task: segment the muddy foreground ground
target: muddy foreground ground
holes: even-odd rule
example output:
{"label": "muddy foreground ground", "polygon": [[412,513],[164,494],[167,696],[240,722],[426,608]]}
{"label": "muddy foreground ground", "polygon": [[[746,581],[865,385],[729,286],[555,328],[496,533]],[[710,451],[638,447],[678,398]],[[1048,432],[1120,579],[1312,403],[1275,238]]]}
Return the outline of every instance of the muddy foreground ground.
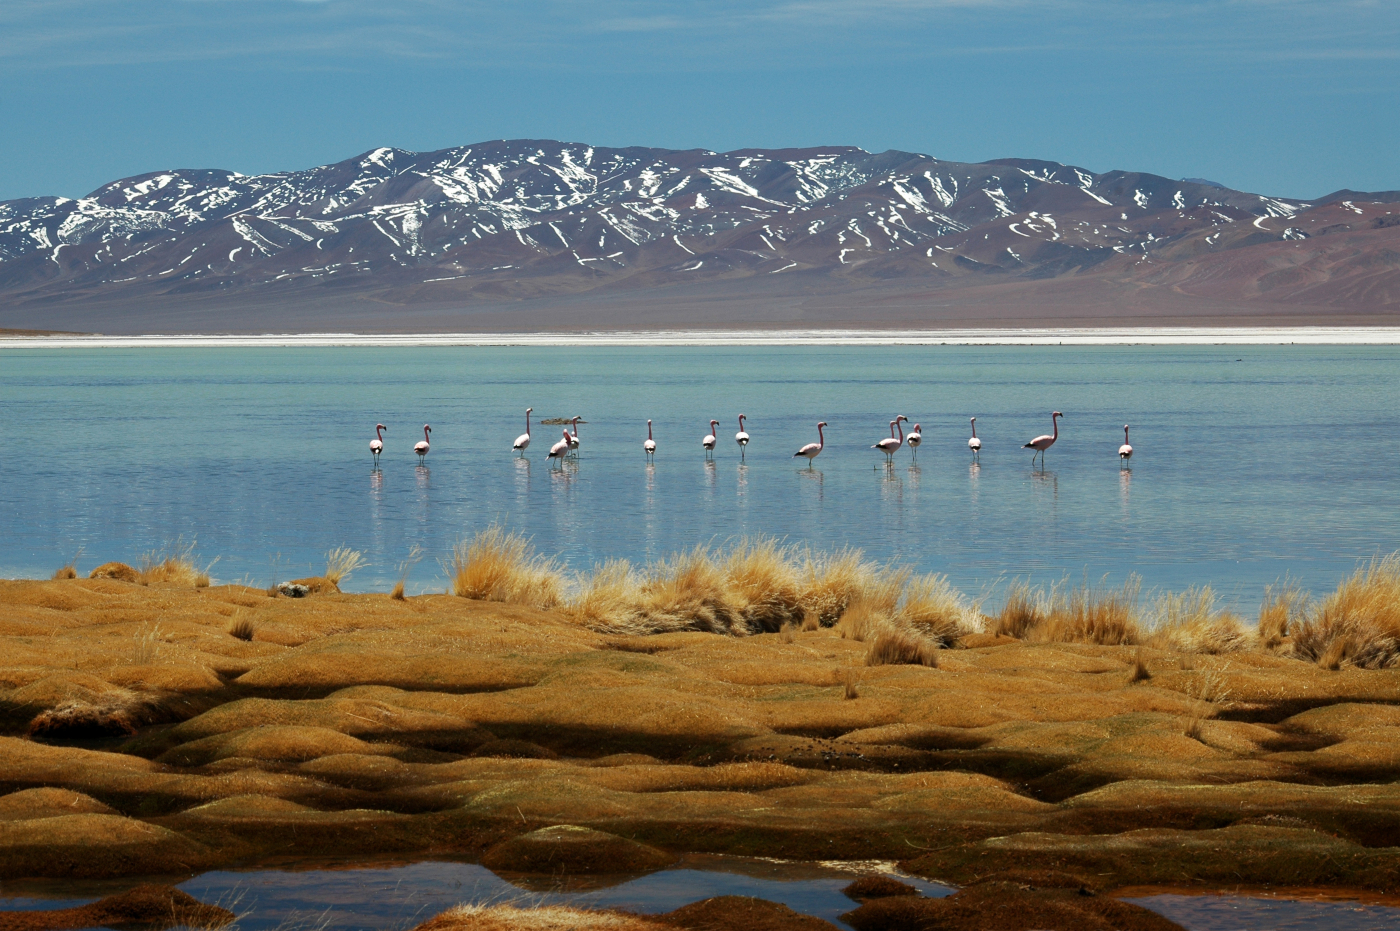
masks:
{"label": "muddy foreground ground", "polygon": [[977,635],[937,654],[937,665],[865,666],[867,646],[829,629],[735,638],[695,632],[621,639],[588,631],[549,613],[455,597],[322,594],[294,600],[239,586],[192,589],[100,580],[0,583],[0,878],[186,875],[193,871],[315,859],[463,857],[503,871],[563,872],[570,866],[525,836],[560,824],[594,829],[581,870],[653,869],[688,851],[804,859],[897,859],[912,873],[962,886],[1002,874],[1101,892],[1144,885],[1205,889],[1308,886],[1396,893],[1400,886],[1400,670],[1328,669],[1259,651],[1220,657],[1143,650],[1149,678],[1131,681],[1136,648],[1034,643]]}

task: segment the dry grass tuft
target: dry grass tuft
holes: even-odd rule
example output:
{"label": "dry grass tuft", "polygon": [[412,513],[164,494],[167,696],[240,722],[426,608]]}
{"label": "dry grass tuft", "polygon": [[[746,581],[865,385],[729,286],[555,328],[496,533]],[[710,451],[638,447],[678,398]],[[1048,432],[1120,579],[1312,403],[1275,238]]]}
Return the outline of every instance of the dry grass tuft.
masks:
{"label": "dry grass tuft", "polygon": [[488,905],[460,905],[446,911],[416,927],[412,931],[661,931],[672,924],[629,914],[578,909],[570,906],[554,905],[525,908],[507,904]]}
{"label": "dry grass tuft", "polygon": [[407,600],[405,590],[407,576],[412,569],[423,557],[423,551],[421,546],[415,544],[410,550],[407,557],[399,563],[399,575],[395,585],[390,594],[391,599],[403,601]]}
{"label": "dry grass tuft", "polygon": [[1229,667],[1228,663],[1220,669],[1205,670],[1200,673],[1188,689],[1186,693],[1196,701],[1196,709],[1188,718],[1184,730],[1185,736],[1198,741],[1202,739],[1204,722],[1215,717],[1221,705],[1229,698],[1230,690],[1225,683]]}
{"label": "dry grass tuft", "polygon": [[862,642],[872,639],[881,631],[890,627],[893,622],[887,610],[883,610],[873,601],[861,597],[849,606],[835,626],[836,630],[842,638]]}
{"label": "dry grass tuft", "polygon": [[246,617],[235,617],[228,629],[229,634],[237,639],[244,641],[252,641],[255,631],[254,625],[250,619]]}
{"label": "dry grass tuft", "polygon": [[323,577],[333,586],[338,589],[340,582],[347,579],[355,571],[367,565],[367,561],[363,557],[361,552],[343,546],[330,550],[327,554],[326,568]]}
{"label": "dry grass tuft", "polygon": [[1130,684],[1146,681],[1151,679],[1151,674],[1149,670],[1141,647],[1139,647],[1135,653],[1131,666],[1128,680]]}
{"label": "dry grass tuft", "polygon": [[1199,588],[1190,588],[1180,593],[1166,593],[1156,599],[1150,609],[1150,635],[1148,639],[1152,646],[1181,653],[1211,655],[1238,652],[1252,648],[1256,642],[1242,620],[1230,613],[1216,610],[1214,592],[1208,586]]}
{"label": "dry grass tuft", "polygon": [[555,563],[536,554],[528,539],[516,532],[509,532],[495,523],[469,540],[455,546],[451,561],[446,567],[451,583],[451,594],[476,600],[521,604],[543,609],[554,607],[560,602],[561,579]]}
{"label": "dry grass tuft", "polygon": [[848,700],[854,700],[860,697],[860,672],[852,667],[844,667],[836,671],[837,683],[843,686],[843,699]]}
{"label": "dry grass tuft", "polygon": [[1031,588],[1026,581],[1013,580],[1001,612],[995,619],[995,633],[1038,642],[1090,643],[1104,645],[1130,645],[1141,641],[1141,632],[1136,615],[1141,583],[1137,575],[1130,575],[1123,584],[1115,588],[1102,581],[1095,586],[1086,582],[1069,589],[1067,579],[1048,588]]}
{"label": "dry grass tuft", "polygon": [[912,629],[941,648],[951,647],[960,638],[981,629],[980,611],[968,602],[965,596],[950,585],[946,576],[937,573],[912,577],[905,587],[900,601],[894,613],[893,620],[898,626]]}
{"label": "dry grass tuft", "polygon": [[144,626],[134,634],[134,640],[132,658],[132,664],[138,666],[146,666],[154,664],[159,655],[162,640],[160,626],[158,624],[148,630]]}
{"label": "dry grass tuft", "polygon": [[1286,578],[1281,583],[1266,588],[1260,609],[1257,630],[1260,643],[1265,650],[1275,650],[1287,642],[1296,628],[1306,621],[1310,608],[1310,600],[1307,594],[1294,582]]}
{"label": "dry grass tuft", "polygon": [[187,544],[182,537],[159,550],[148,552],[141,557],[136,579],[142,584],[165,583],[193,587],[208,587],[210,583],[209,571],[217,560],[200,570],[195,558],[196,541],[192,538]]}
{"label": "dry grass tuft", "polygon": [[1043,590],[1032,589],[1027,581],[1015,578],[1011,583],[1006,600],[1001,611],[995,619],[996,623],[993,633],[1002,636],[1007,636],[1026,640],[1032,631],[1042,626],[1048,613],[1047,606],[1043,604]]}
{"label": "dry grass tuft", "polygon": [[1338,669],[1344,664],[1368,669],[1392,668],[1400,664],[1400,552],[1374,559],[1354,572],[1303,621],[1293,626],[1291,652],[1296,656],[1317,662],[1326,669]]}
{"label": "dry grass tuft", "polygon": [[78,576],[76,569],[75,564],[69,563],[56,570],[52,577],[52,580],[61,580],[76,579]]}
{"label": "dry grass tuft", "polygon": [[814,554],[808,551],[803,554],[800,572],[801,583],[799,601],[807,616],[814,617],[819,627],[833,627],[856,598],[873,596],[872,584],[880,573],[878,567],[864,561],[863,554],[858,550],[847,548],[834,553]]}
{"label": "dry grass tuft", "polygon": [[729,597],[735,601],[738,612],[749,630],[757,632],[774,632],[804,616],[804,609],[800,602],[800,584],[798,571],[790,551],[771,538],[758,538],[753,540],[742,540],[730,551],[722,567]]}
{"label": "dry grass tuft", "polygon": [[924,638],[904,630],[890,628],[881,631],[874,637],[867,650],[865,661],[867,666],[891,665],[920,665],[936,669],[938,662],[938,647]]}

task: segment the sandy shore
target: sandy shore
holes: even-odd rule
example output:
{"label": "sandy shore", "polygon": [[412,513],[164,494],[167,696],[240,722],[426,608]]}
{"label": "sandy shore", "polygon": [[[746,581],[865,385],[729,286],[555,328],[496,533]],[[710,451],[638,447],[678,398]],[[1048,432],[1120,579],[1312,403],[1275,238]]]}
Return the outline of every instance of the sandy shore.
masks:
{"label": "sandy shore", "polygon": [[0,336],[0,350],[17,349],[288,347],[498,346],[817,346],[954,345],[1094,346],[1131,345],[1400,345],[1400,327],[1316,327],[1158,327],[905,330],[804,329],[774,330],[643,330],[575,332],[378,334],[328,333],[245,335],[43,336]]}

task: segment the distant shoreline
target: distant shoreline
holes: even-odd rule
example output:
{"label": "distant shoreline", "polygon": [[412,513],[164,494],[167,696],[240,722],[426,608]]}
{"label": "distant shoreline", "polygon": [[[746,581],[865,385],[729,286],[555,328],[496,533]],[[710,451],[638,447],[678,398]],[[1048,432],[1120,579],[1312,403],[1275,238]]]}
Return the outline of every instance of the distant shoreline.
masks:
{"label": "distant shoreline", "polygon": [[1301,326],[1297,327],[1146,327],[899,330],[890,329],[688,330],[676,329],[563,332],[371,334],[326,333],[241,335],[141,335],[133,336],[83,335],[0,335],[0,349],[302,347],[478,346],[483,347],[536,346],[740,346],[1051,345],[1092,346],[1128,345],[1400,345],[1400,327]]}

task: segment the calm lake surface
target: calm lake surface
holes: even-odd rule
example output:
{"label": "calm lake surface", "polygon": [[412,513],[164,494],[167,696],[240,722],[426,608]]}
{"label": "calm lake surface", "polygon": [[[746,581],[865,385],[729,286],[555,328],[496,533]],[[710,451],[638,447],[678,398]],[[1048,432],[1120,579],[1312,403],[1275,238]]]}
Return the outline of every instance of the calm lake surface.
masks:
{"label": "calm lake surface", "polygon": [[[481,866],[453,861],[345,869],[210,871],[179,884],[180,888],[202,901],[219,904],[237,913],[239,931],[402,931],[460,903],[535,905],[560,904],[652,914],[663,913],[712,896],[733,895],[761,897],[849,929],[839,917],[858,906],[840,891],[861,873],[880,869],[872,864],[804,863],[692,854],[674,868],[634,878],[618,877],[600,888],[571,892],[549,891],[550,877],[538,877],[546,889],[513,885]],[[1128,899],[1178,922],[1189,931],[1390,931],[1400,928],[1400,908],[1349,901],[1313,901],[1241,896],[1160,894]],[[73,907],[131,888],[128,881],[69,883],[0,883],[0,912]],[[897,877],[931,898],[950,895],[954,888],[898,873]]]}
{"label": "calm lake surface", "polygon": [[[641,562],[701,544],[761,533],[822,549],[855,546],[873,557],[942,573],[974,597],[1016,574],[1040,581],[1139,573],[1148,589],[1211,583],[1227,603],[1252,612],[1264,587],[1287,573],[1318,592],[1330,588],[1360,560],[1400,548],[1400,347],[925,347],[195,348],[0,351],[0,421],[7,477],[0,495],[0,576],[46,576],[81,549],[80,571],[112,558],[131,562],[179,537],[194,539],[217,579],[264,584],[322,571],[326,550],[343,544],[363,551],[371,564],[350,579],[349,590],[386,590],[414,545],[426,555],[409,574],[409,592],[443,589],[441,564],[454,543],[496,521],[530,535],[538,549],[579,570],[613,556]],[[900,412],[924,427],[917,463],[902,449],[890,470],[871,448]],[[561,431],[539,419],[582,415],[580,460],[556,471],[544,456]],[[1022,443],[1050,429],[1050,410],[1064,411],[1059,440],[1036,469]],[[790,454],[816,437],[818,419],[828,421],[826,449],[810,471]],[[524,461],[510,450],[528,405],[535,410],[534,440]],[[376,421],[389,425],[380,471],[372,471],[368,447]],[[714,463],[706,463],[700,443],[711,417],[721,420]],[[419,469],[412,449],[425,422],[434,426],[426,468]],[[1132,423],[1133,469],[1119,472],[1123,423]],[[753,438],[743,462],[733,438],[741,411]],[[984,445],[977,465],[965,446],[972,414]],[[649,417],[660,448],[652,466],[641,452]]]}

